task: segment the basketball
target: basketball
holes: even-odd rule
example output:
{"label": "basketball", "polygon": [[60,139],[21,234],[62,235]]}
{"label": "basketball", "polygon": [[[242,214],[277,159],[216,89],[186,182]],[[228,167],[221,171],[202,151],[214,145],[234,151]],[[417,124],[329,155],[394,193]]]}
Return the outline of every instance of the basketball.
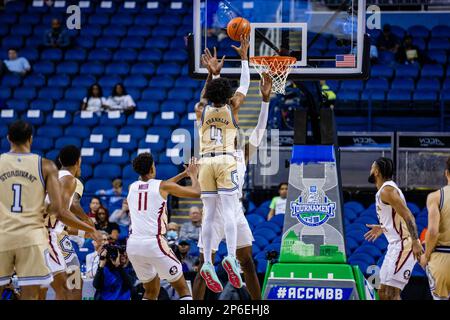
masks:
{"label": "basketball", "polygon": [[240,17],[236,17],[229,22],[227,26],[227,33],[230,38],[235,41],[240,41],[241,34],[242,35],[248,35],[250,32],[251,28],[250,23],[247,19]]}

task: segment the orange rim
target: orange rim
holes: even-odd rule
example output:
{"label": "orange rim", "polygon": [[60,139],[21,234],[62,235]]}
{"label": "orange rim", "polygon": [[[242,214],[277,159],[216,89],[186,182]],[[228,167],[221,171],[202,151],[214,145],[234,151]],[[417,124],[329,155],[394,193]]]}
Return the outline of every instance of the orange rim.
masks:
{"label": "orange rim", "polygon": [[295,64],[297,60],[295,57],[281,56],[258,56],[256,57],[251,57],[250,60],[251,63],[257,65],[267,65],[270,69],[271,72],[276,73],[285,72],[288,68],[288,67],[293,65]]}

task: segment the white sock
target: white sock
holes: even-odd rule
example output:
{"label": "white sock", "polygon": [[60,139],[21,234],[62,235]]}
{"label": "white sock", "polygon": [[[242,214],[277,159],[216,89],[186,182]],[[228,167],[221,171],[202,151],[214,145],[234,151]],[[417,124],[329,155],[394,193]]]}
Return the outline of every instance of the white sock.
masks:
{"label": "white sock", "polygon": [[182,298],[181,296],[179,300],[193,300],[192,296],[183,296]]}
{"label": "white sock", "polygon": [[237,235],[237,224],[236,217],[235,213],[239,204],[238,194],[220,194],[219,196],[221,203],[221,210],[223,218],[224,224],[225,235],[228,253],[229,257],[230,256],[236,257]]}
{"label": "white sock", "polygon": [[212,263],[212,246],[211,244],[213,232],[214,217],[217,212],[217,208],[218,196],[210,196],[202,198],[204,208],[203,213],[204,215],[201,228],[204,259],[205,263]]}

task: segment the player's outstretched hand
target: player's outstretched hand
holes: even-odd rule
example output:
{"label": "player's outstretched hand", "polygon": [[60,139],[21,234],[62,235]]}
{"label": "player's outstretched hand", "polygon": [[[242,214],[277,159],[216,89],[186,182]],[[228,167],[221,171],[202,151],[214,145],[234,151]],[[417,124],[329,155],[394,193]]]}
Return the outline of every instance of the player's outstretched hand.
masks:
{"label": "player's outstretched hand", "polygon": [[261,79],[260,82],[260,91],[262,95],[264,101],[268,102],[270,100],[270,96],[272,88],[272,80],[268,73],[262,73]]}
{"label": "player's outstretched hand", "polygon": [[414,256],[417,260],[418,261],[420,261],[420,259],[423,254],[423,248],[421,243],[419,239],[416,240],[412,242],[412,248]]}
{"label": "player's outstretched hand", "polygon": [[187,172],[189,176],[190,177],[196,179],[198,176],[198,170],[199,172],[198,166],[199,168],[198,160],[194,157],[193,156],[190,160],[189,164],[187,168]]}
{"label": "player's outstretched hand", "polygon": [[248,60],[249,39],[249,35],[243,35],[245,34],[241,35],[240,42],[241,43],[240,47],[237,47],[233,45],[231,47],[238,53],[242,60]]}
{"label": "player's outstretched hand", "polygon": [[368,241],[373,242],[383,233],[382,229],[380,225],[366,224],[367,227],[371,229],[366,233],[364,234],[364,238]]}
{"label": "player's outstretched hand", "polygon": [[224,61],[225,57],[224,55],[220,61],[219,61],[217,57],[217,50],[215,46],[214,49],[214,54],[213,56],[208,48],[207,48],[203,51],[206,52],[202,55],[201,60],[203,65],[207,68],[209,73],[215,75],[220,75],[221,70],[224,64]]}

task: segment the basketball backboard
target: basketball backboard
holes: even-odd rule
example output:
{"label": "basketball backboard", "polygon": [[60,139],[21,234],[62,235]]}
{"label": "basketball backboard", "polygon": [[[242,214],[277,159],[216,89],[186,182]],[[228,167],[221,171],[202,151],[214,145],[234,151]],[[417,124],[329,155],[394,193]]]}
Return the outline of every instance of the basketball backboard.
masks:
{"label": "basketball backboard", "polygon": [[[239,45],[227,36],[226,27],[229,21],[236,17],[244,17],[251,22],[250,47],[250,57],[262,56],[286,55],[295,57],[297,61],[291,71],[290,79],[359,79],[368,77],[369,55],[369,41],[365,34],[366,0],[194,0],[194,31],[189,40],[190,66],[191,76],[195,78],[204,78],[207,74],[207,70],[201,66],[200,57],[206,47],[210,48],[217,47],[219,56],[227,56],[221,73],[228,77],[239,77],[240,71],[239,58],[230,45]],[[252,68],[252,78],[258,78],[257,72]]]}

